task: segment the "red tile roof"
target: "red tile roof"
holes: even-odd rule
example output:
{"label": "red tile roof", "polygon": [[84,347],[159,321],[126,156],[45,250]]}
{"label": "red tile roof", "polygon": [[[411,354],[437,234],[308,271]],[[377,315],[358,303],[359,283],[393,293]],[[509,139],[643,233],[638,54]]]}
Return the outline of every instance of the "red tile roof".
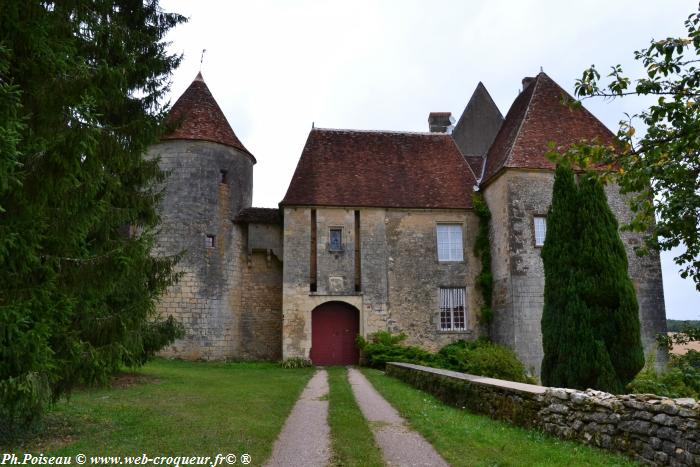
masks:
{"label": "red tile roof", "polygon": [[229,146],[248,154],[255,163],[255,159],[238,139],[203,79],[200,72],[193,82],[174,104],[168,116],[168,122],[178,125],[174,131],[162,139],[177,139],[209,141]]}
{"label": "red tile roof", "polygon": [[606,126],[584,108],[571,109],[562,102],[562,98],[574,99],[548,76],[542,72],[516,97],[488,153],[483,182],[487,181],[498,173],[503,168],[554,169],[553,164],[544,156],[548,150],[548,144],[553,141],[561,149],[577,142],[597,140],[601,144],[613,144],[614,136]]}
{"label": "red tile roof", "polygon": [[449,208],[470,209],[475,176],[449,134],[320,129],[311,130],[286,195],[280,205],[415,208]]}

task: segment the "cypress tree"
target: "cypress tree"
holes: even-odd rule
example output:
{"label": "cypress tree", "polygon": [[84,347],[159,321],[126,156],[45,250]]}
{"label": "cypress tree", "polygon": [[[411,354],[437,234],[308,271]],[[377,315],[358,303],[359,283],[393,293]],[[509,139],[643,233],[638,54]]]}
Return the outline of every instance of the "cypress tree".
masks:
{"label": "cypress tree", "polygon": [[605,349],[610,356],[617,380],[610,386],[605,389],[611,392],[623,392],[624,388],[644,366],[644,358],[641,340],[638,303],[633,285],[629,277],[627,256],[618,232],[618,223],[608,204],[603,187],[599,180],[590,175],[583,175],[579,187],[579,210],[580,216],[579,245],[580,269],[582,277],[578,284],[578,294],[587,305],[599,337],[605,345]]}
{"label": "cypress tree", "polygon": [[545,385],[584,389],[593,388],[619,393],[643,366],[643,356],[640,337],[638,311],[635,293],[628,275],[626,254],[617,230],[617,222],[609,207],[601,184],[592,177],[584,176],[580,184],[576,185],[573,172],[570,168],[558,165],[555,176],[552,203],[548,217],[547,233],[542,255],[545,271],[545,286],[542,325],[544,356],[542,366],[542,380]]}
{"label": "cypress tree", "polygon": [[95,0],[49,1],[3,0],[0,4],[0,216],[0,421],[0,435],[31,421],[44,407],[77,384],[94,384],[105,380],[121,364],[137,365],[180,332],[174,320],[159,320],[155,315],[155,298],[173,281],[173,258],[155,258],[150,255],[158,219],[155,205],[160,195],[155,187],[163,178],[156,161],[143,159],[146,149],[161,137],[166,109],[161,105],[172,70],[178,65],[181,57],[168,54],[162,37],[184,18],[161,11],[157,1]]}

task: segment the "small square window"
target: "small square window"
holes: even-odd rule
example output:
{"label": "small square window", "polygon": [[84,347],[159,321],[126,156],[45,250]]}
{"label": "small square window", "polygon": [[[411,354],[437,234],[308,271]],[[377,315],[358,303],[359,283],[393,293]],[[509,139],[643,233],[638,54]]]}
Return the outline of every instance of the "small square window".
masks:
{"label": "small square window", "polygon": [[437,224],[438,261],[442,262],[455,261],[463,261],[462,225],[458,224]]}
{"label": "small square window", "polygon": [[205,239],[205,247],[210,248],[214,248],[215,246],[215,236],[213,235],[207,235]]}
{"label": "small square window", "polygon": [[330,231],[329,243],[329,247],[330,251],[342,251],[342,228],[331,228]]}
{"label": "small square window", "polygon": [[542,247],[544,244],[546,236],[546,217],[542,216],[534,216],[534,222],[535,246]]}
{"label": "small square window", "polygon": [[228,182],[227,177],[228,171],[223,169],[221,169],[220,172],[220,183],[225,184]]}

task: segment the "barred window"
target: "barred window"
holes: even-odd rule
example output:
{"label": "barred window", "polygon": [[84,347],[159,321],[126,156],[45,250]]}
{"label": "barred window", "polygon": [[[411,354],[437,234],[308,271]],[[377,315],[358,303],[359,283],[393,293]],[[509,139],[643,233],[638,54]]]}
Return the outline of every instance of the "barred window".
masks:
{"label": "barred window", "polygon": [[439,288],[440,315],[440,330],[445,331],[461,331],[466,330],[465,288]]}
{"label": "barred window", "polygon": [[463,261],[462,227],[460,224],[438,224],[437,227],[438,261]]}
{"label": "barred window", "polygon": [[540,247],[544,245],[546,234],[546,217],[540,216],[535,216],[534,219],[535,246],[539,246]]}

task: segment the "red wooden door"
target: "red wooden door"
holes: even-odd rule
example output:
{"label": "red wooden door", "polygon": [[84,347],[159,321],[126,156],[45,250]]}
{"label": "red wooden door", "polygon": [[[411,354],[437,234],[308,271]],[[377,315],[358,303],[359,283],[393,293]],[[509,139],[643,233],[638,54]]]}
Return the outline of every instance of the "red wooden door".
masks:
{"label": "red wooden door", "polygon": [[339,302],[329,302],[318,307],[312,311],[312,345],[310,356],[313,363],[317,365],[356,365],[359,360],[359,351],[356,345],[356,337],[359,332],[359,313],[357,309],[347,304]]}

